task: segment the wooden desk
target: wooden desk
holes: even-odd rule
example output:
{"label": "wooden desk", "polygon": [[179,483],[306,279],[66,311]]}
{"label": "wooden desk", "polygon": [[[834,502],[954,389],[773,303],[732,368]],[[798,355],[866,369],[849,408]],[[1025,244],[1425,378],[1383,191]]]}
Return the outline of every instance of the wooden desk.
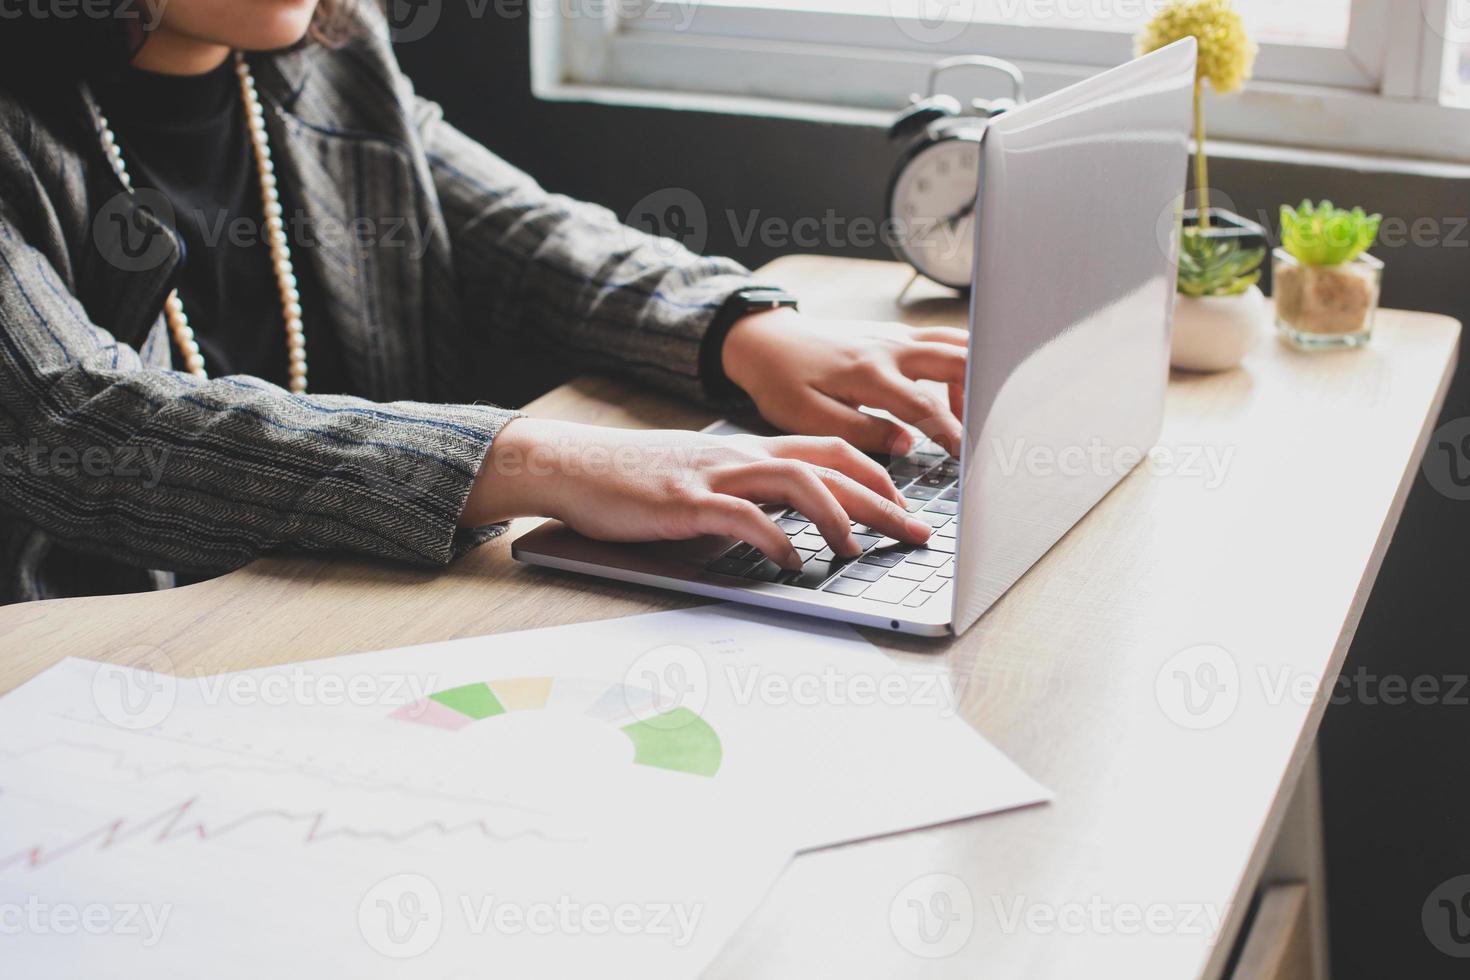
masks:
{"label": "wooden desk", "polygon": [[[1326,700],[1309,694],[1336,678],[1451,378],[1460,327],[1442,317],[1388,312],[1374,345],[1361,352],[1307,356],[1267,341],[1241,372],[1174,380],[1162,446],[1178,454],[1174,472],[1135,472],[966,635],[950,642],[870,635],[897,657],[946,656],[970,722],[1057,794],[1053,805],[801,856],[711,973],[718,978],[794,977],[1187,978],[1220,977],[1309,754]],[[508,559],[512,534],[437,573],[349,561],[273,558],[211,582],[167,593],[60,601],[0,609],[0,690],[7,690],[67,654],[202,674],[457,637],[617,616],[693,604],[680,596],[533,570]],[[792,257],[766,270],[820,315],[892,319],[904,272],[892,264]],[[974,934],[957,954],[932,960],[910,954],[891,935],[889,914],[905,885],[931,873],[957,876],[974,899]],[[534,403],[538,414],[627,426],[694,426],[709,417],[606,380],[582,380]],[[1240,678],[1222,696],[1239,700],[1229,719],[1197,731],[1181,723],[1173,655],[1204,643],[1227,649]],[[963,305],[922,295],[903,315],[914,321],[964,323]],[[1218,486],[1190,467],[1195,451],[1213,451],[1226,465]],[[1201,930],[1200,912],[1222,916],[1221,939]]]}

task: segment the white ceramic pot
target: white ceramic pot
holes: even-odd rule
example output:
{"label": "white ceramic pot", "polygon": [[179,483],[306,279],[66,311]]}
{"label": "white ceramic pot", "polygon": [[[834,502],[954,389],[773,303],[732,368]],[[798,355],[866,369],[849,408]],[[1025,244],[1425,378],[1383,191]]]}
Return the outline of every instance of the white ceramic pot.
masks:
{"label": "white ceramic pot", "polygon": [[1236,296],[1198,298],[1178,295],[1172,344],[1171,363],[1175,369],[1198,372],[1220,372],[1236,367],[1258,344],[1265,331],[1268,309],[1264,293],[1254,285],[1249,290]]}

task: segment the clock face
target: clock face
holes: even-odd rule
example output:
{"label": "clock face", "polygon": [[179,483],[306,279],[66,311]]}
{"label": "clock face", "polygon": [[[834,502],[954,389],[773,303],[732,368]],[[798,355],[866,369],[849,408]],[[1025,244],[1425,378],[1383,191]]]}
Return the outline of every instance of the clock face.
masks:
{"label": "clock face", "polygon": [[925,146],[906,160],[894,183],[890,204],[899,254],[923,274],[944,285],[960,289],[971,285],[975,227],[974,207],[979,173],[980,143],[971,139],[947,138]]}

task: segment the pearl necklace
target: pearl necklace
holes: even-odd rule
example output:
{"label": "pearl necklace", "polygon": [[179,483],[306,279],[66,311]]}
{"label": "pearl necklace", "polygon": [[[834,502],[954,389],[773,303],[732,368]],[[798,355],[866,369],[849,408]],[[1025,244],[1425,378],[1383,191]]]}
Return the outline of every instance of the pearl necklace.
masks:
{"label": "pearl necklace", "polygon": [[[307,360],[300,297],[284,228],[283,215],[268,139],[264,113],[251,72],[242,54],[235,52],[235,65],[246,113],[249,132],[260,182],[266,234],[283,310],[287,344],[289,387],[293,393],[305,393],[307,384]],[[182,355],[186,369],[193,377],[207,378],[203,357],[177,291],[173,289],[165,300],[164,313],[173,340]],[[113,132],[104,115],[101,119],[101,134],[107,156],[124,187],[131,193],[133,186]]]}

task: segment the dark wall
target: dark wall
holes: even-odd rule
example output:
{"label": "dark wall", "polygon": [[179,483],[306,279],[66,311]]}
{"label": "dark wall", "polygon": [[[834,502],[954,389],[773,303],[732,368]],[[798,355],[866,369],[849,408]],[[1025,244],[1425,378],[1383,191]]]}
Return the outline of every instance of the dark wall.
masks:
{"label": "dark wall", "polygon": [[[539,101],[531,95],[528,30],[525,19],[474,19],[459,5],[447,4],[438,27],[423,40],[400,46],[400,57],[422,93],[443,103],[450,120],[538,178],[551,189],[605,204],[626,217],[651,194],[666,203],[671,188],[689,189],[706,210],[707,251],[733,255],[752,267],[797,249],[777,240],[742,240],[749,219],[839,219],[839,232],[805,250],[886,258],[884,245],[863,240],[882,216],[884,191],[894,154],[877,129],[772,119]],[[1330,707],[1322,734],[1335,977],[1344,980],[1465,976],[1463,963],[1434,950],[1421,923],[1421,908],[1433,889],[1452,876],[1470,873],[1470,705],[1444,696],[1435,704],[1394,705],[1356,696]],[[1388,264],[1384,301],[1389,306],[1446,313],[1470,322],[1470,231],[1458,224],[1470,213],[1470,181],[1217,157],[1211,182],[1230,191],[1236,211],[1258,219],[1272,215],[1280,202],[1323,197],[1380,211],[1407,231],[1418,221],[1419,243],[1390,243],[1375,250]],[[1439,493],[1420,475],[1349,656],[1348,669],[1374,677],[1435,678],[1447,693],[1470,671],[1466,559],[1470,552],[1470,505]],[[1445,419],[1470,418],[1470,385],[1463,379],[1452,393]],[[1281,487],[1281,506],[1312,506]]]}

